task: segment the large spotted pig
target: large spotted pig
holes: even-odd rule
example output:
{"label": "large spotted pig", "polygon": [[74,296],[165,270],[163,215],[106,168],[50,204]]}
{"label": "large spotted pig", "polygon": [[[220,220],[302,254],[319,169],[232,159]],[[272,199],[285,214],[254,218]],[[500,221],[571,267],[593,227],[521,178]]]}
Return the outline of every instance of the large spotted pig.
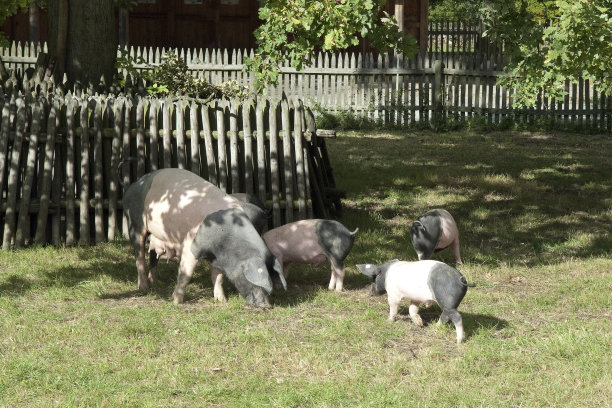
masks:
{"label": "large spotted pig", "polygon": [[457,226],[451,214],[447,211],[443,209],[433,209],[419,216],[414,222],[411,228],[410,235],[411,241],[416,252],[419,260],[426,260],[431,258],[434,252],[437,252],[452,246],[454,252],[456,264],[462,264],[460,253],[459,238],[459,234]]}
{"label": "large spotted pig", "polygon": [[238,200],[242,208],[247,214],[253,224],[259,233],[262,234],[267,225],[269,219],[271,215],[271,209],[265,206],[265,204],[255,195],[247,193],[235,193],[229,195]]}
{"label": "large spotted pig", "polygon": [[284,276],[288,275],[288,264],[293,263],[301,263],[316,266],[328,259],[331,264],[332,273],[328,288],[331,290],[342,291],[345,272],[344,261],[352,248],[358,228],[352,232],[339,222],[331,220],[315,219],[309,219],[290,223],[268,231],[263,236],[265,243],[282,265]]}
{"label": "large spotted pig", "polygon": [[[149,282],[153,283],[156,281],[158,260],[161,256],[165,256],[168,261],[177,258],[180,262],[180,257],[182,250],[182,243],[165,242],[152,235],[149,238],[149,257],[150,261],[149,272]],[[260,235],[263,231],[269,217],[269,210],[257,197],[247,193],[237,193],[229,195],[240,201],[240,205],[253,224]],[[224,276],[214,269],[211,273],[214,285],[214,296],[216,300],[225,301],[226,299],[222,287],[222,276]]]}
{"label": "large spotted pig", "polygon": [[424,324],[418,313],[420,305],[431,306],[434,302],[439,305],[442,311],[438,324],[446,323],[451,319],[456,329],[457,343],[461,343],[465,338],[462,322],[462,318],[457,309],[467,291],[468,284],[464,276],[456,269],[442,262],[431,260],[408,262],[393,260],[381,265],[367,264],[356,265],[363,274],[374,279],[370,292],[371,296],[388,293],[389,315],[389,320],[393,321],[398,312],[400,301],[405,298],[410,301],[409,314],[413,322],[420,327]]}
{"label": "large spotted pig", "polygon": [[206,259],[212,264],[211,273],[215,289],[215,299],[225,299],[221,285],[223,274],[231,281],[249,304],[260,307],[270,307],[269,298],[273,285],[287,287],[279,264],[268,249],[238,200],[229,196],[212,184],[189,171],[178,169],[163,169],[146,174],[127,188],[124,193],[123,204],[128,223],[129,235],[137,255],[138,289],[148,289],[148,282],[145,270],[145,244],[147,235],[152,234],[155,243],[165,246],[165,252],[170,246],[173,251],[181,252],[177,256],[180,260],[177,284],[173,294],[174,303],[183,302],[185,287],[191,278],[198,259]]}

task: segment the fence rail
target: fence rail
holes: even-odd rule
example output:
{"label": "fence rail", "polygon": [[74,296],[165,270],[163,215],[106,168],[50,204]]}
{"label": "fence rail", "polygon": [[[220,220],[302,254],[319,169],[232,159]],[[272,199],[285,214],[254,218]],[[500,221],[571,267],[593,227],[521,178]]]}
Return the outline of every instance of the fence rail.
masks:
{"label": "fence rail", "polygon": [[122,190],[114,173],[121,157],[133,156],[138,158],[135,167],[124,169],[123,182],[129,184],[147,172],[164,167],[185,168],[207,179],[229,193],[245,192],[255,195],[272,209],[271,227],[316,215],[325,217],[338,203],[324,138],[317,136],[312,113],[298,98],[251,100],[239,105],[223,99],[204,105],[188,101],[137,97],[69,96],[52,96],[36,99],[22,95],[0,96],[0,223],[2,248],[21,247],[30,243],[87,244],[111,240],[128,229],[122,213]]}
{"label": "fence rail", "polygon": [[[552,102],[543,94],[537,106],[531,109],[519,109],[514,106],[515,90],[496,85],[496,80],[502,73],[505,62],[503,51],[481,37],[482,27],[460,23],[430,23],[430,44],[428,53],[408,59],[401,56],[350,53],[320,54],[313,58],[311,66],[299,72],[287,65],[280,68],[278,86],[268,88],[268,95],[279,98],[284,93],[297,96],[310,105],[335,112],[348,110],[376,121],[403,125],[446,116],[461,121],[479,116],[490,122],[500,122],[506,120],[529,122],[539,118],[606,131],[612,128],[612,100],[586,80],[566,84],[567,94],[562,102]],[[233,80],[250,88],[254,80],[252,75],[242,71],[245,57],[252,55],[253,50],[181,49],[174,51],[185,60],[193,74],[215,84]],[[35,67],[38,51],[45,51],[46,45],[37,48],[32,45],[13,44],[10,48],[4,49],[0,55],[8,68],[13,70],[17,79],[26,69]],[[128,49],[130,57],[142,58],[152,64],[157,64],[166,50],[152,47],[138,47]],[[434,68],[436,61],[442,62],[441,75],[436,76]],[[146,65],[136,65],[140,69],[146,69]],[[434,98],[442,103],[434,105]]]}

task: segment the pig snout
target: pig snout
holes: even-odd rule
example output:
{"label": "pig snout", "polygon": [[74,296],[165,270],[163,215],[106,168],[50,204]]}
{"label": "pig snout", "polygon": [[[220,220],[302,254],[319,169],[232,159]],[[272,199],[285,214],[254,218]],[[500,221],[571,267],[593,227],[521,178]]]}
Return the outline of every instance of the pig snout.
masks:
{"label": "pig snout", "polygon": [[254,287],[249,293],[244,296],[246,301],[248,305],[257,308],[268,309],[272,308],[269,298],[266,292],[263,288],[259,287]]}

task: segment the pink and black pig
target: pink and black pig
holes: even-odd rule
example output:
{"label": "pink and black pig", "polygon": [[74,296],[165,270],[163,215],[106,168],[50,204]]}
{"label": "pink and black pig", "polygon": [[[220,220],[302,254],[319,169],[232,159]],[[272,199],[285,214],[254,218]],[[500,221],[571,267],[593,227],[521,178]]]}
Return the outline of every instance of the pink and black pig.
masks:
{"label": "pink and black pig", "polygon": [[401,300],[406,299],[410,300],[409,314],[413,322],[419,326],[423,326],[423,321],[418,313],[419,306],[423,304],[428,307],[435,303],[439,305],[442,311],[438,324],[442,324],[451,320],[456,328],[457,343],[461,343],[465,338],[462,322],[462,318],[457,309],[467,291],[468,284],[464,276],[456,269],[442,262],[431,260],[408,262],[393,260],[380,265],[370,264],[360,264],[356,266],[362,274],[372,277],[374,281],[370,290],[370,295],[376,296],[388,293],[389,315],[388,320],[393,321],[398,313],[398,308]]}
{"label": "pink and black pig", "polygon": [[266,227],[271,216],[271,209],[265,206],[265,204],[255,195],[248,193],[235,193],[229,195],[238,200],[242,208],[250,219],[258,232],[262,234]]}
{"label": "pink and black pig", "polygon": [[180,259],[177,283],[172,296],[175,303],[183,302],[185,288],[191,277],[198,260],[205,259],[211,263],[211,276],[214,284],[215,299],[225,300],[221,283],[224,274],[251,306],[270,307],[269,296],[274,286],[287,287],[280,264],[268,249],[239,200],[228,195],[212,184],[187,170],[177,169],[162,169],[144,175],[126,188],[123,198],[123,208],[128,221],[128,233],[136,253],[136,264],[138,272],[138,287],[142,290],[148,288],[149,281],[145,272],[145,246],[147,235],[151,234],[153,241],[152,252],[156,254],[156,246],[161,246],[164,251],[172,250],[174,255]]}
{"label": "pink and black pig", "polygon": [[328,259],[331,264],[331,278],[328,286],[329,290],[342,291],[345,272],[344,261],[353,247],[354,241],[358,228],[351,232],[338,221],[321,219],[308,219],[290,223],[268,231],[263,235],[263,239],[270,250],[281,264],[285,278],[287,277],[289,264],[298,263],[316,266]]}
{"label": "pink and black pig", "polygon": [[434,252],[438,252],[450,246],[452,246],[454,252],[456,265],[462,264],[460,253],[459,238],[459,234],[457,226],[454,219],[450,213],[443,209],[433,209],[419,216],[413,223],[410,233],[411,242],[417,254],[419,260],[424,260],[431,259]]}
{"label": "pink and black pig", "polygon": [[[180,262],[180,255],[182,251],[182,244],[162,241],[151,235],[149,237],[149,280],[151,283],[155,282],[157,275],[157,267],[160,256],[165,256],[167,260],[178,259]],[[230,194],[230,196],[240,201],[240,205],[253,224],[259,234],[262,234],[265,227],[270,216],[270,211],[257,197],[247,193],[237,193],[235,194]],[[225,296],[222,290],[222,286],[219,284],[215,286],[215,299],[225,301]],[[213,281],[223,277],[217,271],[212,271]]]}

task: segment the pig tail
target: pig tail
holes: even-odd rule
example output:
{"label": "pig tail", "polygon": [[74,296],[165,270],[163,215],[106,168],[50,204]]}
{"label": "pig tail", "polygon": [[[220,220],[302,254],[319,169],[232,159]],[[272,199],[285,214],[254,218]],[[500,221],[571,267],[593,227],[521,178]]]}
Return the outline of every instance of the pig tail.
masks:
{"label": "pig tail", "polygon": [[120,184],[122,188],[126,188],[126,184],[122,181],[122,176],[121,171],[124,164],[129,163],[127,162],[137,161],[137,157],[127,157],[119,162],[116,169],[116,174],[118,183]]}

